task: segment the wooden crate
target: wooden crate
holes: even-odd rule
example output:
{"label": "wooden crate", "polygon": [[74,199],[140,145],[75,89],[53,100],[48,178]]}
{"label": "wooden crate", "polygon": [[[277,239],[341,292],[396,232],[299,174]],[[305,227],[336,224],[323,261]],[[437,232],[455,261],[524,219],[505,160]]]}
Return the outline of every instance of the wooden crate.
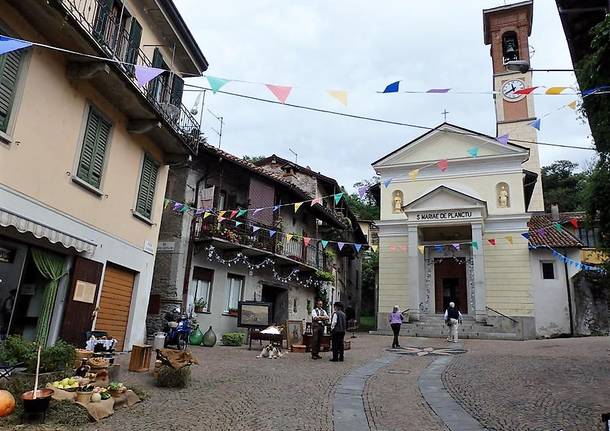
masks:
{"label": "wooden crate", "polygon": [[291,345],[291,352],[300,353],[305,353],[307,348],[306,345],[300,344],[295,344]]}
{"label": "wooden crate", "polygon": [[351,348],[351,341],[344,341],[344,350],[350,350]]}

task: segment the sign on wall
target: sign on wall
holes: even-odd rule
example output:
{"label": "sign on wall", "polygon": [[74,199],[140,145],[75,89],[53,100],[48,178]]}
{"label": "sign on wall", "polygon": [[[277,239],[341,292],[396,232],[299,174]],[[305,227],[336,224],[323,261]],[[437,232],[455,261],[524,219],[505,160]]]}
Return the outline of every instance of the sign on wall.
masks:
{"label": "sign on wall", "polygon": [[478,211],[475,215],[472,210],[462,210],[460,211],[433,211],[418,213],[416,214],[415,219],[417,221],[436,221],[451,220],[468,219],[479,216]]}
{"label": "sign on wall", "polygon": [[93,303],[95,299],[95,294],[97,286],[96,284],[78,280],[75,287],[74,292],[73,300],[76,301],[88,303]]}

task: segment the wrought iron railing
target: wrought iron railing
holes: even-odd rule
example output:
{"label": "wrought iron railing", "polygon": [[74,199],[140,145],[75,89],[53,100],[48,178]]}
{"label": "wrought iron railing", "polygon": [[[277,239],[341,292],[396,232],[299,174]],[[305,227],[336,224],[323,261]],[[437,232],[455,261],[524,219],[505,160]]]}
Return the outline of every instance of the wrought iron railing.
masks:
{"label": "wrought iron railing", "polygon": [[284,236],[278,237],[270,237],[264,230],[260,230],[254,235],[246,224],[235,227],[229,227],[215,220],[199,220],[196,225],[195,234],[197,239],[209,239],[216,238],[221,239],[241,245],[248,246],[289,258],[320,270],[329,270],[330,263],[324,256],[322,249],[318,245],[310,244],[306,246],[302,241],[292,240],[288,241]]}
{"label": "wrought iron railing", "polygon": [[[130,34],[126,28],[123,14],[114,15],[107,8],[107,2],[100,0],[56,0],[65,10],[102,48],[110,58],[124,62],[152,68],[152,62],[146,55],[139,46],[135,47],[130,47]],[[130,79],[134,86],[149,102],[189,149],[196,152],[200,138],[200,123],[179,100],[171,100],[172,73],[164,73],[144,86],[140,86],[136,80],[134,66],[119,63],[118,68]]]}

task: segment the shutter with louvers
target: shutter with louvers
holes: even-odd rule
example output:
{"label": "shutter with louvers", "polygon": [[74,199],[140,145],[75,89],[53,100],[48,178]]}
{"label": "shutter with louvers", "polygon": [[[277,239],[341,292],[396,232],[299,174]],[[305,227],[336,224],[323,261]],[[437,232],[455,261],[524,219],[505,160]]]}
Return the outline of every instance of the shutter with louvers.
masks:
{"label": "shutter with louvers", "polygon": [[92,108],[90,108],[87,120],[80,159],[77,172],[77,176],[98,189],[100,187],[104,164],[106,151],[110,136],[111,128],[111,124],[105,120]]}
{"label": "shutter with louvers", "polygon": [[[133,18],[131,24],[128,46],[125,57],[125,62],[134,64],[137,63],[137,59],[141,40],[142,32],[142,28],[135,18]],[[133,75],[134,71],[134,67],[130,65],[126,65],[127,68]]]}
{"label": "shutter with louvers", "polygon": [[[161,75],[160,75],[148,83],[148,92],[149,96],[153,97],[153,98],[157,99],[158,88],[160,84]],[[155,48],[153,55],[152,66],[154,68],[163,68],[164,64],[163,58],[161,53],[159,49]]]}
{"label": "shutter with louvers", "polygon": [[4,55],[0,56],[0,130],[6,132],[8,125],[16,88],[17,81],[22,55],[20,51],[15,51]]}
{"label": "shutter with louvers", "polygon": [[104,37],[105,33],[109,20],[114,0],[98,0],[94,26],[93,31],[94,35],[99,42],[105,43]]}
{"label": "shutter with louvers", "polygon": [[139,189],[136,204],[136,212],[148,218],[151,217],[156,187],[156,184],[158,172],[158,164],[151,158],[147,155],[145,155],[143,163]]}
{"label": "shutter with louvers", "polygon": [[184,80],[179,76],[174,74],[173,79],[170,100],[170,104],[180,108],[183,94]]}

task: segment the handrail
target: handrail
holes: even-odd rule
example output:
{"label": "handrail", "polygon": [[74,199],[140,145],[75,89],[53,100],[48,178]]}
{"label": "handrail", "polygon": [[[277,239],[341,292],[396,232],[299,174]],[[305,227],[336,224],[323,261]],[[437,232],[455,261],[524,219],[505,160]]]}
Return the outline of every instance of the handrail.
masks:
{"label": "handrail", "polygon": [[496,313],[503,317],[504,317],[510,320],[515,323],[519,323],[518,321],[496,310],[490,307],[486,306],[486,309]]}

